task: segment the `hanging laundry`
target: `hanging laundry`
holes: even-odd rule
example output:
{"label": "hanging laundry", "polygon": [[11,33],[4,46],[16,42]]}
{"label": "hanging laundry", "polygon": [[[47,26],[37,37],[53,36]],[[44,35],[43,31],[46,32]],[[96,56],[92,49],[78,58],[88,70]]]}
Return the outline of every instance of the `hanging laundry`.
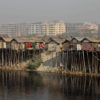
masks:
{"label": "hanging laundry", "polygon": [[29,48],[31,47],[31,43],[27,42],[29,43],[26,43],[26,47]]}
{"label": "hanging laundry", "polygon": [[82,46],[82,50],[94,51],[93,50],[93,46],[89,43],[83,43]]}
{"label": "hanging laundry", "polygon": [[44,47],[44,43],[42,43],[41,42],[40,47]]}

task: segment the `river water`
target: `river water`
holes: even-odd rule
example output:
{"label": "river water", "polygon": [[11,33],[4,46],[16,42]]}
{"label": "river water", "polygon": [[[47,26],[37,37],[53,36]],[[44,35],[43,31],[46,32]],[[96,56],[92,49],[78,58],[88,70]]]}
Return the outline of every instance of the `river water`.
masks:
{"label": "river water", "polygon": [[0,71],[0,100],[100,100],[100,77],[93,77],[77,76],[63,75],[52,73],[40,73],[34,72],[16,71]]}

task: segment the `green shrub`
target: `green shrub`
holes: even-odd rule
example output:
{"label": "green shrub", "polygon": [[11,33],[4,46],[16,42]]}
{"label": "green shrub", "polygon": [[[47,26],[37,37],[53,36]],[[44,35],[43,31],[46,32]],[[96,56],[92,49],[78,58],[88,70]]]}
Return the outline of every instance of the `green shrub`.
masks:
{"label": "green shrub", "polygon": [[41,59],[41,55],[39,54],[40,55],[36,54],[38,55],[34,55],[28,66],[29,69],[37,69],[40,65],[42,61]]}

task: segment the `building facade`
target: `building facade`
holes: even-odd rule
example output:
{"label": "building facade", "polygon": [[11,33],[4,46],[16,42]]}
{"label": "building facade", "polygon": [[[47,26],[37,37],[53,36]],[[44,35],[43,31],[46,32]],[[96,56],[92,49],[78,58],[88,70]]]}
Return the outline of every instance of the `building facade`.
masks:
{"label": "building facade", "polygon": [[84,23],[67,23],[66,25],[66,29],[67,33],[98,33],[98,25],[93,23],[86,22]]}
{"label": "building facade", "polygon": [[49,22],[35,23],[28,23],[14,24],[4,24],[0,25],[0,34],[7,34],[11,36],[15,36],[30,35],[34,34],[39,35],[58,35],[66,32],[66,24],[65,26],[64,22],[60,21],[55,21],[57,22]]}
{"label": "building facade", "polygon": [[0,34],[8,34],[10,36],[16,36],[17,32],[16,34],[17,26],[16,24],[1,24],[0,27]]}
{"label": "building facade", "polygon": [[41,34],[41,23],[30,23],[29,28],[29,34]]}
{"label": "building facade", "polygon": [[30,24],[26,23],[22,23],[20,24],[16,24],[16,36],[19,36],[26,35],[30,34]]}
{"label": "building facade", "polygon": [[55,21],[57,22],[45,22],[41,24],[41,29],[43,34],[48,35],[57,35],[62,34],[66,32],[66,26],[64,22],[60,21]]}
{"label": "building facade", "polygon": [[15,36],[30,35],[34,35],[32,34],[41,35],[60,35],[64,33],[75,34],[73,33],[87,34],[91,34],[89,33],[95,34],[93,33],[98,33],[98,25],[93,23],[87,23],[89,22],[83,23],[69,23],[65,24],[63,21],[54,21],[52,22],[48,22],[32,23],[28,23],[12,24],[1,24],[0,27],[0,34],[7,34],[11,36]]}
{"label": "building facade", "polygon": [[42,35],[58,35],[66,32],[66,24],[65,26],[64,22],[60,21],[55,21],[57,22],[49,22],[35,23],[30,23],[29,26],[29,32],[28,33],[32,35],[32,34],[36,34],[39,35],[37,34]]}

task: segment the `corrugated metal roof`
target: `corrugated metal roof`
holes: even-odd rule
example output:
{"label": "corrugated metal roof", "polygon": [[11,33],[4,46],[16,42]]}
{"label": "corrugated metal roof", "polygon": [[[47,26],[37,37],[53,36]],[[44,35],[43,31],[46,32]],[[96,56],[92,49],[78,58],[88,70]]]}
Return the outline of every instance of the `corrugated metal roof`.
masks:
{"label": "corrugated metal roof", "polygon": [[91,42],[94,42],[99,43],[100,42],[100,38],[92,38],[88,37],[84,38],[80,37],[74,37],[80,42],[84,40],[87,40]]}
{"label": "corrugated metal roof", "polygon": [[15,39],[19,42],[42,42],[44,41],[40,38],[17,38]]}
{"label": "corrugated metal roof", "polygon": [[94,42],[99,43],[100,41],[100,39],[98,38],[86,38],[92,42]]}
{"label": "corrugated metal roof", "polygon": [[[92,38],[88,37],[84,38],[80,37],[66,37],[60,36],[56,37],[58,36],[52,37],[48,36],[45,36],[41,37],[25,37],[15,38],[16,41],[24,43],[22,42],[43,42],[47,43],[52,40],[53,40],[58,43],[60,44],[66,41],[70,41],[74,38],[80,42],[84,41],[83,42],[85,41],[83,40],[87,40],[91,42],[100,43],[100,38]],[[13,38],[7,37],[3,37],[1,36],[2,39],[6,42],[10,42],[14,39]]]}
{"label": "corrugated metal roof", "polygon": [[6,37],[2,37],[5,42],[12,42],[10,41],[14,39],[12,38]]}

